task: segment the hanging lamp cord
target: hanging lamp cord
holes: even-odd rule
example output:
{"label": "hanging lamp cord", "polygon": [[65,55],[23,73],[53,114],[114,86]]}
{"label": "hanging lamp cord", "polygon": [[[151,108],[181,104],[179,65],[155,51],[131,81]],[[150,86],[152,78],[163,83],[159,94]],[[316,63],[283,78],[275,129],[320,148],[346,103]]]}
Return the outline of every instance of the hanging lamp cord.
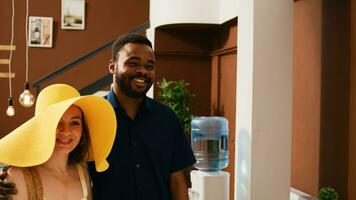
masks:
{"label": "hanging lamp cord", "polygon": [[11,73],[11,69],[12,59],[13,49],[14,33],[14,21],[15,11],[14,0],[12,0],[12,9],[11,26],[11,35],[10,48],[10,52],[8,66],[9,85],[9,93],[11,99],[12,97],[12,88]]}
{"label": "hanging lamp cord", "polygon": [[25,32],[26,40],[25,38],[26,46],[26,65],[25,63],[26,69],[26,84],[28,81],[29,65],[29,61],[28,44],[29,37],[28,32],[28,26],[29,10],[29,0],[26,0],[26,23]]}

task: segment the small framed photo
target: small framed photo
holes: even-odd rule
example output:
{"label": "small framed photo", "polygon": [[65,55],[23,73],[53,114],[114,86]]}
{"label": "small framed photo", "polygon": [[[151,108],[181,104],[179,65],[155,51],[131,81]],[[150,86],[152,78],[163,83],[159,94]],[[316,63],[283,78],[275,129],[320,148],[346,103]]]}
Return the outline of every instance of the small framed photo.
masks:
{"label": "small framed photo", "polygon": [[50,48],[52,47],[53,33],[53,18],[51,17],[44,17],[30,16],[29,19],[29,29],[28,38],[29,36],[28,45],[30,47],[43,47]]}
{"label": "small framed photo", "polygon": [[85,0],[62,0],[61,3],[62,3],[61,14],[61,28],[64,29],[84,30],[85,26]]}

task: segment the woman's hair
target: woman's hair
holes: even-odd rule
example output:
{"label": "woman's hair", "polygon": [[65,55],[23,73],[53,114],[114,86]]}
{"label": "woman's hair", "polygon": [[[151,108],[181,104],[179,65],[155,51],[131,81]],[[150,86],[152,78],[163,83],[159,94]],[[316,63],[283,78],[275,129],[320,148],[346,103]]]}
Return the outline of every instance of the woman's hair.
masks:
{"label": "woman's hair", "polygon": [[84,114],[80,107],[76,106],[81,110],[82,116],[82,133],[81,138],[78,144],[74,149],[74,150],[69,153],[68,163],[71,164],[75,164],[88,160],[89,154],[88,155],[88,150],[90,142],[89,135],[89,130],[85,121]]}

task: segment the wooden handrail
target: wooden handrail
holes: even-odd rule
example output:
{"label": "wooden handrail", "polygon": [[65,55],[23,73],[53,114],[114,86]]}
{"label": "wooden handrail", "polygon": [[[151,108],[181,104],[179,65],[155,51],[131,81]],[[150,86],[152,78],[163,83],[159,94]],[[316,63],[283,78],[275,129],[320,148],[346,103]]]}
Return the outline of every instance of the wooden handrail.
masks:
{"label": "wooden handrail", "polygon": [[[112,43],[116,40],[116,38],[112,40],[97,48],[82,56],[67,64],[63,66],[58,68],[52,72],[42,77],[34,82],[33,81],[32,87],[36,89],[36,93],[38,94],[40,87],[40,85],[69,70],[73,68],[79,64],[87,60],[92,57],[101,52],[107,48],[111,47]],[[140,25],[128,32],[131,33],[136,33],[146,29],[150,27],[150,24],[148,20]],[[105,75],[105,76],[99,79],[98,81],[106,77],[108,75]],[[94,86],[98,86],[98,84],[96,84],[92,85]],[[87,89],[84,91],[88,91],[87,87],[84,87]],[[97,82],[96,80],[94,83]],[[103,85],[101,84],[99,84],[99,85]]]}

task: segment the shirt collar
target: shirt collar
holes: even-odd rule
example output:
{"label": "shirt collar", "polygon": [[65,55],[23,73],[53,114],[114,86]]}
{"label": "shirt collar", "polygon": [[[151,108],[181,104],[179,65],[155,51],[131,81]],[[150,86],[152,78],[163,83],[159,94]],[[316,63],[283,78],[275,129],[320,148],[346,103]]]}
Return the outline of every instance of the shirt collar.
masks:
{"label": "shirt collar", "polygon": [[116,98],[116,96],[114,92],[113,91],[112,89],[107,95],[106,98],[112,106],[114,108],[120,108],[120,106]]}
{"label": "shirt collar", "polygon": [[[107,95],[105,98],[107,99],[114,109],[119,108],[117,109],[122,109],[122,108],[117,100],[115,93],[114,93],[112,89]],[[148,111],[152,111],[152,106],[150,100],[150,98],[146,96],[145,97],[144,99],[140,110],[144,110],[147,109]]]}

